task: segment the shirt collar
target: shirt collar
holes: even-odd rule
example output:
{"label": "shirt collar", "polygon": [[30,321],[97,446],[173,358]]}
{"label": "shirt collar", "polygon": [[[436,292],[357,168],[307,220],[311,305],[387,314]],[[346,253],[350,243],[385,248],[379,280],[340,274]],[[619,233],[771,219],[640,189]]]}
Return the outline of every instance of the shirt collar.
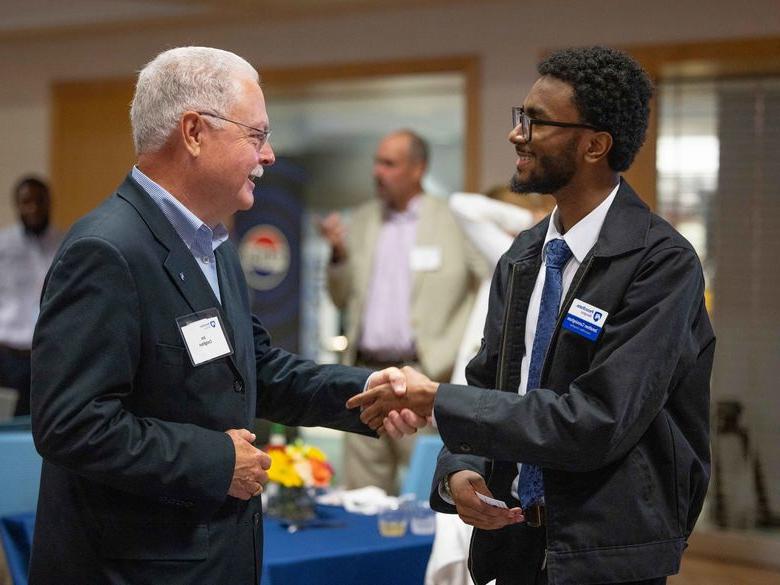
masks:
{"label": "shirt collar", "polygon": [[419,211],[422,200],[422,193],[418,193],[409,201],[405,210],[401,211],[397,211],[384,204],[384,217],[389,220],[413,220],[419,218]]}
{"label": "shirt collar", "polygon": [[561,238],[566,242],[577,262],[581,263],[596,243],[607,213],[616,195],[620,185],[620,180],[606,198],[594,209],[577,223],[563,235],[558,230],[558,210],[557,206],[553,211],[544,242],[545,246],[550,240]]}
{"label": "shirt collar", "polygon": [[195,250],[202,253],[208,250],[213,251],[229,238],[229,233],[223,224],[219,224],[212,229],[165,189],[147,176],[135,165],[131,173],[133,178],[147,193],[157,205],[190,250]]}

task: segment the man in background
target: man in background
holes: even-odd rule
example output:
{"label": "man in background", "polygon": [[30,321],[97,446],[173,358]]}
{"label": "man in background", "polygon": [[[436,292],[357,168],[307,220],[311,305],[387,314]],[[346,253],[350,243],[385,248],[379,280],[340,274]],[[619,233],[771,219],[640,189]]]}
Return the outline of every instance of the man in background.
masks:
{"label": "man in background", "polygon": [[[466,239],[449,210],[446,201],[423,193],[422,181],[428,166],[429,147],[419,135],[409,130],[391,132],[381,140],[376,152],[373,173],[378,197],[356,208],[351,216],[349,234],[338,214],[332,214],[321,222],[321,232],[331,245],[332,253],[328,271],[328,289],[336,306],[346,311],[346,332],[349,344],[343,356],[344,363],[382,369],[391,365],[413,365],[435,379],[449,379],[477,288],[487,268]],[[345,440],[345,478],[348,489],[374,485],[396,494],[398,466],[408,463],[414,437],[405,437],[399,440],[384,436],[378,440],[348,435]]]}
{"label": "man in background", "polygon": [[14,415],[28,415],[30,411],[30,358],[34,326],[38,317],[40,296],[45,276],[61,240],[61,234],[50,224],[50,194],[48,185],[38,178],[27,176],[19,180],[13,191],[13,200],[19,221],[12,226],[0,231],[0,387],[15,389],[18,393]]}

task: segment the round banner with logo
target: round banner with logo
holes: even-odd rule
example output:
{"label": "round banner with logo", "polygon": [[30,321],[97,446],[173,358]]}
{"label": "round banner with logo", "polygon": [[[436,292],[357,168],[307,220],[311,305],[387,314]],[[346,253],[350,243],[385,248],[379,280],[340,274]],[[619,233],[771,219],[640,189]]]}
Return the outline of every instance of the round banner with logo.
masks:
{"label": "round banner with logo", "polygon": [[282,282],[289,272],[291,259],[289,242],[283,233],[273,225],[267,224],[262,224],[249,229],[242,238],[239,248],[241,262],[249,286],[256,291],[265,291],[272,290]]}

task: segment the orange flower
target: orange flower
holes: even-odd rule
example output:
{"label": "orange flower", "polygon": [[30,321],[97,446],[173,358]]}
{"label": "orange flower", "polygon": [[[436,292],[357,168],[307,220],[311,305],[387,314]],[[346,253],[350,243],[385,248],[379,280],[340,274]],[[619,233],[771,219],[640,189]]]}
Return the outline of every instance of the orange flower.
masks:
{"label": "orange flower", "polygon": [[318,448],[297,441],[291,445],[275,445],[267,447],[267,451],[271,459],[271,466],[268,472],[269,480],[285,487],[327,487],[331,482],[333,475],[333,469],[327,461],[326,455]]}
{"label": "orange flower", "polygon": [[326,462],[315,459],[311,459],[310,462],[315,487],[324,487],[328,486],[333,476],[333,468]]}

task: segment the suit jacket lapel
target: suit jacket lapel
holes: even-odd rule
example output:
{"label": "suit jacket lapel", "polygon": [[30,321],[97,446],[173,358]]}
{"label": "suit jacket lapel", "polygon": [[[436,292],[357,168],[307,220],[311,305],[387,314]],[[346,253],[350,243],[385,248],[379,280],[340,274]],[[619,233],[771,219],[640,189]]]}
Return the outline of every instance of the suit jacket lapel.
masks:
{"label": "suit jacket lapel", "polygon": [[241,305],[241,300],[238,296],[238,292],[227,270],[227,265],[229,261],[224,250],[225,246],[224,244],[216,249],[218,276],[220,291],[220,295],[222,299],[222,312],[227,332],[233,341],[234,349],[236,340],[235,335],[234,324],[239,323],[240,318],[238,310]]}
{"label": "suit jacket lapel", "polygon": [[[124,199],[134,207],[147,225],[157,241],[169,251],[163,263],[165,269],[174,285],[187,302],[193,312],[214,308],[220,310],[222,319],[228,329],[227,315],[226,315],[203,273],[189,250],[171,224],[151,198],[129,175],[118,191],[118,196]],[[227,332],[235,348],[235,341],[229,328]]]}

